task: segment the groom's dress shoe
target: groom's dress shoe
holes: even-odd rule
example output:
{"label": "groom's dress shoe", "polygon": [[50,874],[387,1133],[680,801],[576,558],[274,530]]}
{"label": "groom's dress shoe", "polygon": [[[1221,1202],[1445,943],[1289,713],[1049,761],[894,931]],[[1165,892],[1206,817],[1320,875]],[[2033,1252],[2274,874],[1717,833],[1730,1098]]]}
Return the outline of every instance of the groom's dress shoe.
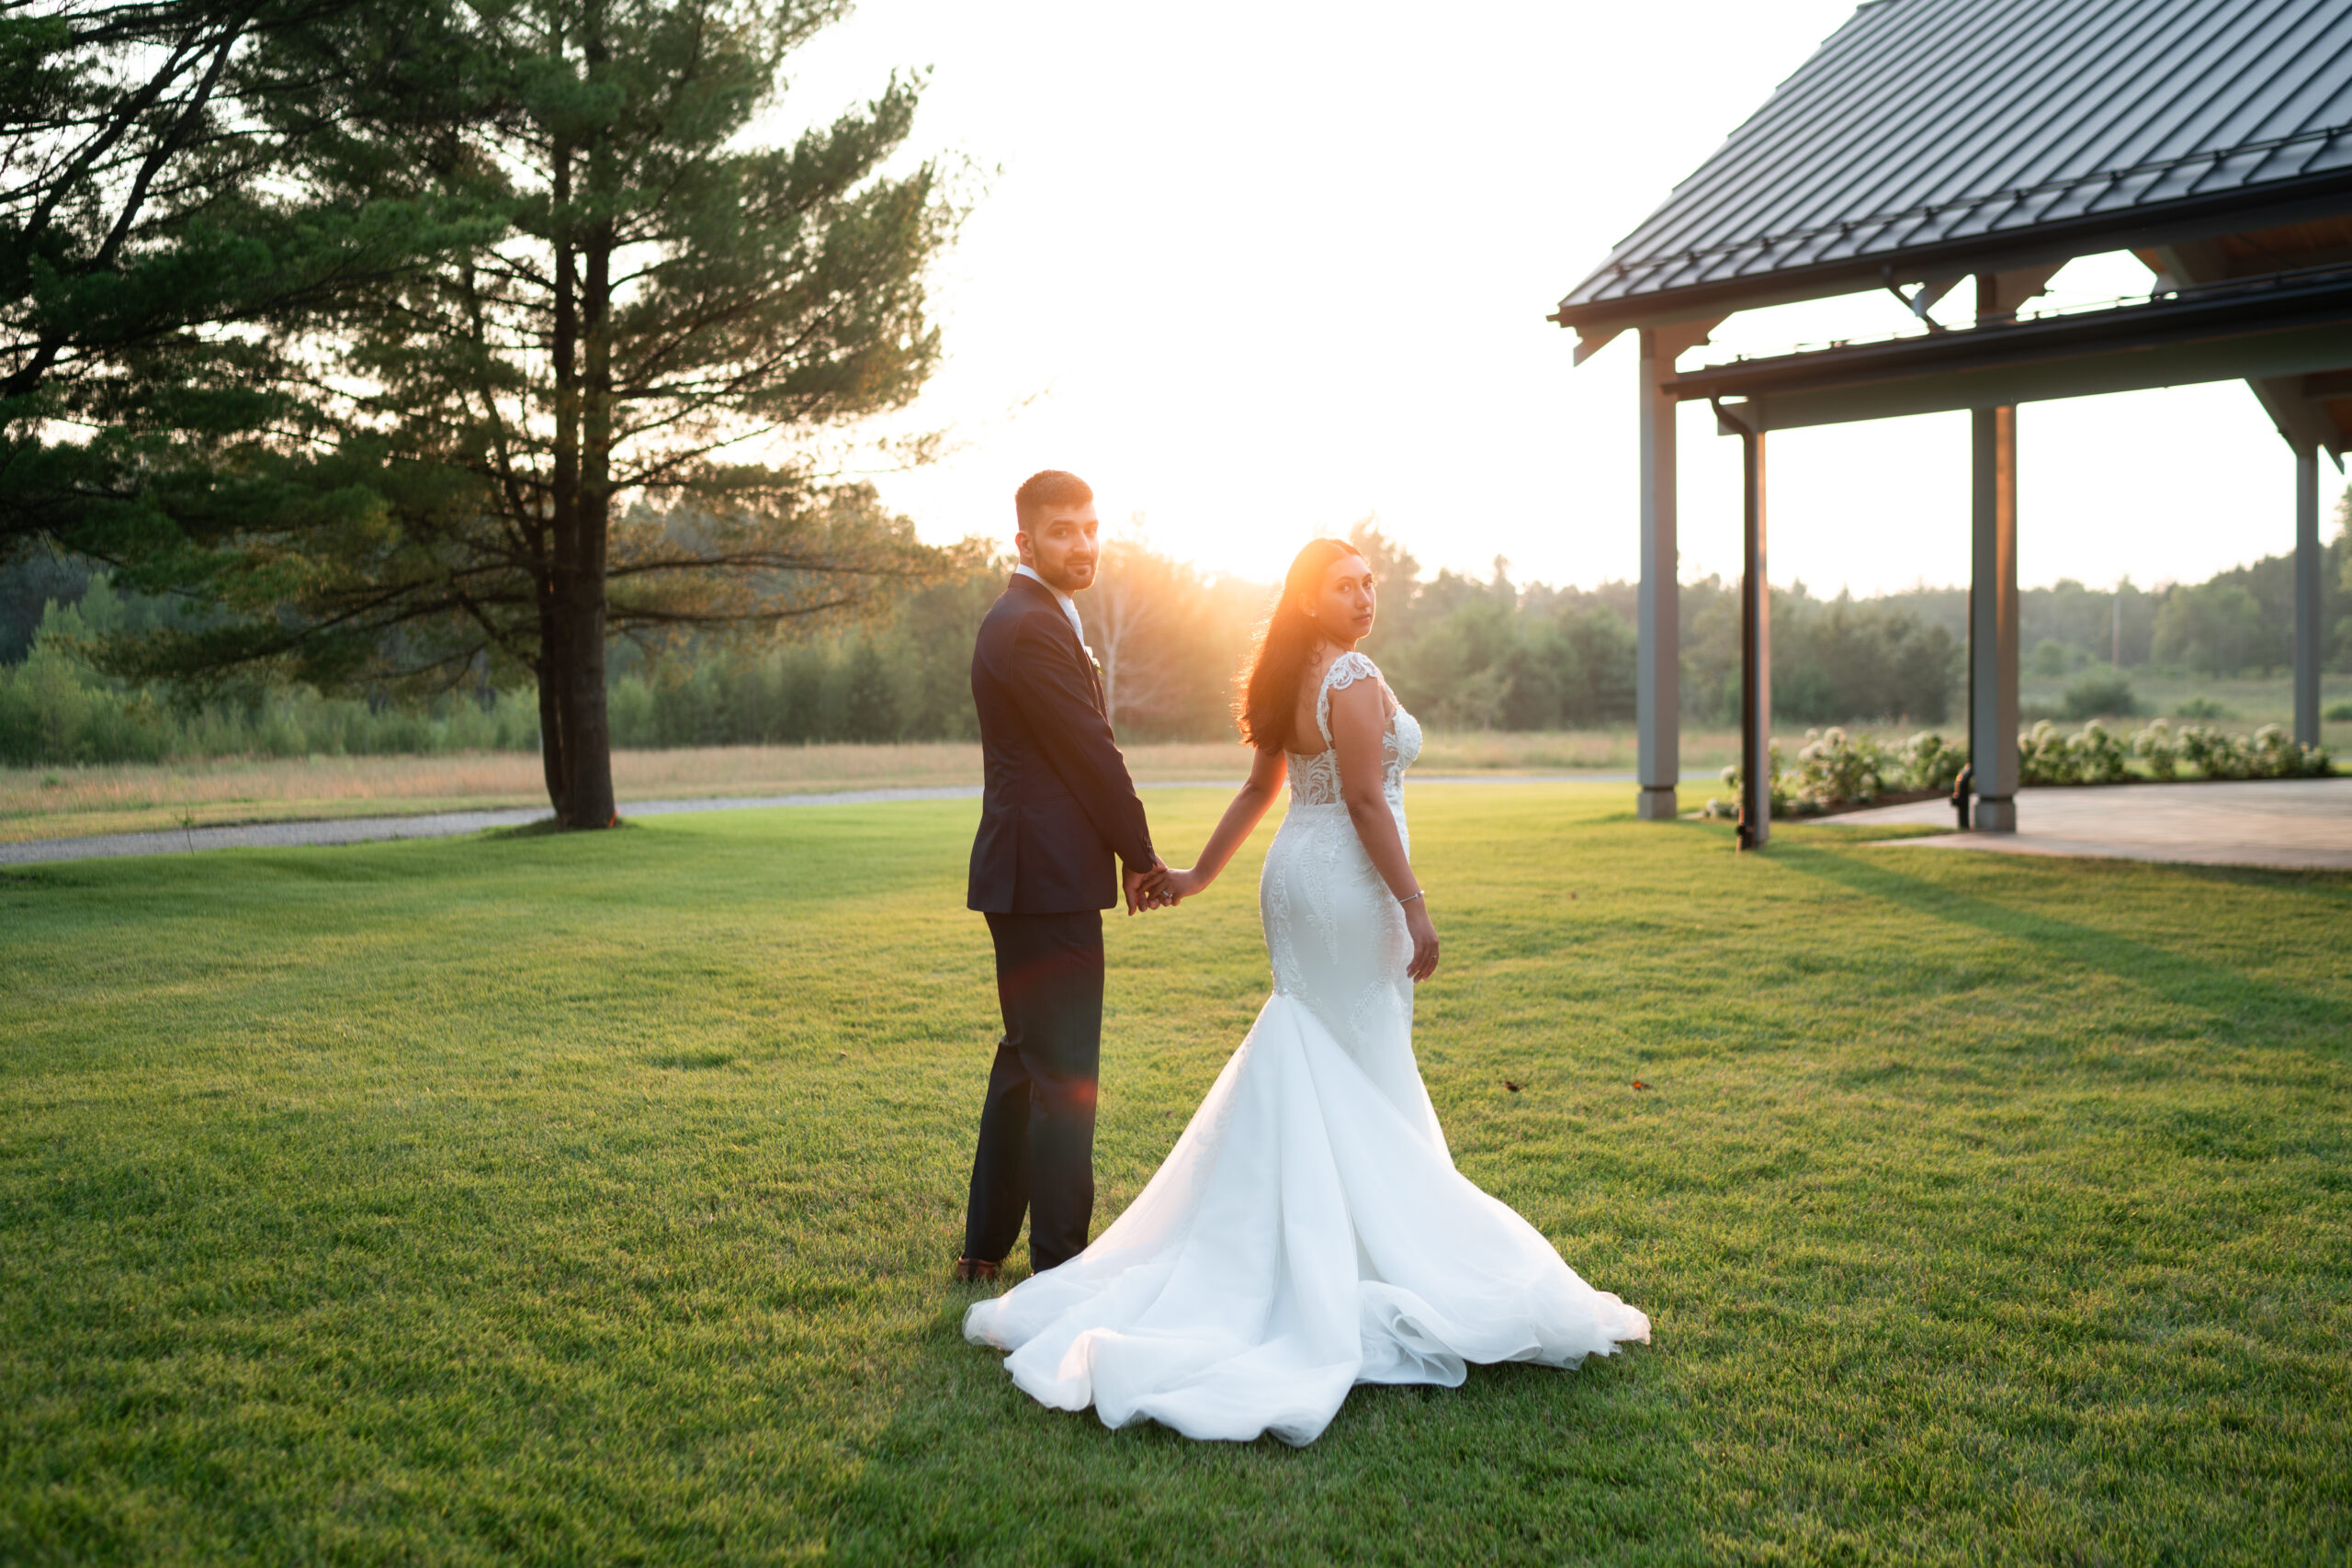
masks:
{"label": "groom's dress shoe", "polygon": [[967,1258],[959,1258],[955,1266],[953,1278],[958,1282],[968,1283],[989,1282],[998,1280],[1001,1269],[1001,1262],[983,1261]]}

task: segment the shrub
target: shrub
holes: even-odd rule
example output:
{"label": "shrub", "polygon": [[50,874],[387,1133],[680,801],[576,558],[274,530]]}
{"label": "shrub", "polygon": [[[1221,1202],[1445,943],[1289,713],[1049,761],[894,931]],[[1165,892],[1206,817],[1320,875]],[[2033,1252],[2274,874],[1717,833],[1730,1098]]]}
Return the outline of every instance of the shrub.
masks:
{"label": "shrub", "polygon": [[2258,730],[2246,749],[2249,776],[2259,778],[2286,778],[2328,776],[2334,772],[2332,756],[2324,746],[2298,744],[2280,725],[2268,725]]}
{"label": "shrub", "polygon": [[[2046,719],[2019,734],[2020,780],[2027,785],[2110,784],[2130,781],[2135,756],[2154,779],[2176,780],[2185,765],[2211,779],[2261,779],[2330,776],[2333,757],[2324,746],[2300,746],[2278,726],[2267,726],[2250,739],[2237,739],[2210,728],[2192,725],[2177,731],[2161,717],[2125,740],[2094,719],[2070,737]],[[1778,745],[1770,749],[1774,815],[1801,817],[1877,800],[1883,794],[1902,790],[1951,791],[1968,758],[1967,749],[1928,730],[1892,749],[1835,728],[1808,731],[1793,769],[1784,768]],[[1722,772],[1731,797],[1710,800],[1703,814],[1712,818],[1736,818],[1741,770],[1736,765]]]}
{"label": "shrub", "polygon": [[1899,755],[1900,773],[1905,788],[1932,790],[1948,795],[1955,786],[1961,770],[1967,765],[1968,750],[1964,743],[1949,742],[1934,731],[1922,731],[1905,742]]}
{"label": "shrub", "polygon": [[[1889,791],[1922,789],[1949,793],[1968,759],[1966,748],[1928,730],[1915,735],[1897,748],[1889,748],[1836,728],[1808,730],[1794,768],[1783,768],[1779,745],[1770,748],[1772,805],[1775,815],[1800,817],[1819,814],[1835,807],[1871,803]],[[1730,796],[1710,800],[1703,814],[1711,818],[1736,818],[1742,771],[1736,764],[1722,771]]]}
{"label": "shrub", "polygon": [[2065,738],[2049,719],[2041,720],[2019,737],[2020,783],[2027,785],[2054,784],[2073,782],[2073,771]]}
{"label": "shrub", "polygon": [[2264,726],[2252,739],[2234,739],[2222,732],[2199,726],[2190,726],[2180,732],[2177,744],[2180,758],[2197,767],[2208,779],[2249,779],[2329,776],[2333,772],[2332,755],[2324,746],[2305,746],[2293,741],[2280,726]]}
{"label": "shrub", "polygon": [[2119,673],[2085,675],[2066,689],[2062,701],[2064,717],[2075,722],[2103,716],[2128,716],[2141,710],[2129,681]]}
{"label": "shrub", "polygon": [[2181,729],[2177,741],[2180,759],[2209,778],[2232,779],[2247,777],[2247,760],[2240,744],[2223,732],[2202,726],[2191,725]]}
{"label": "shrub", "polygon": [[2066,736],[2045,719],[2019,737],[2020,781],[2024,784],[2113,784],[2130,778],[2129,749],[2095,719],[2075,735]]}
{"label": "shrub", "polygon": [[2352,702],[2340,702],[2330,705],[2324,711],[2323,717],[2329,721],[2352,721]]}
{"label": "shrub", "polygon": [[2116,784],[2130,778],[2129,755],[2124,746],[2095,719],[2068,742],[2069,755],[2076,782],[2087,784]]}
{"label": "shrub", "polygon": [[1808,730],[1792,777],[1784,784],[1776,780],[1776,794],[1785,787],[1794,815],[1814,814],[1832,807],[1874,801],[1880,795],[1888,760],[1879,746],[1867,739],[1854,739],[1841,727]]}

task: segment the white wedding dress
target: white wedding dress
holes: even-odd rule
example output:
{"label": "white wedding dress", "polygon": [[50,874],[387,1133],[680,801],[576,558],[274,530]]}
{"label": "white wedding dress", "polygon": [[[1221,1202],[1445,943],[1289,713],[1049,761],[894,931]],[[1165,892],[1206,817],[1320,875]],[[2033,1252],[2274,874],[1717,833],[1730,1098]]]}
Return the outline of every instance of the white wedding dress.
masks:
{"label": "white wedding dress", "polygon": [[[1367,658],[1349,652],[1328,671],[1316,709],[1325,751],[1288,757],[1292,803],[1264,863],[1260,902],[1275,989],[1146,1190],[1081,1255],[967,1311],[967,1338],[1012,1352],[1005,1364],[1019,1386],[1046,1405],[1073,1411],[1092,1404],[1109,1427],[1150,1418],[1194,1438],[1314,1440],[1357,1382],[1461,1384],[1467,1363],[1525,1360],[1566,1367],[1650,1334],[1645,1314],[1580,1280],[1538,1231],[1457,1172],[1412,1055],[1410,946],[1401,908],[1371,863],[1342,802],[1328,715],[1331,691],[1380,674]],[[1394,701],[1383,744],[1385,795],[1403,831],[1402,774],[1421,750],[1419,725]]]}

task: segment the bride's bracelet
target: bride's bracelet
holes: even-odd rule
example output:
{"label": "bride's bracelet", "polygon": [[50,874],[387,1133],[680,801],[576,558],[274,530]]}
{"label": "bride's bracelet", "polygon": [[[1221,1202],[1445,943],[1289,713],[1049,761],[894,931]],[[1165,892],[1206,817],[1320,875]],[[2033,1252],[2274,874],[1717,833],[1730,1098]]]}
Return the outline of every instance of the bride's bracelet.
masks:
{"label": "bride's bracelet", "polygon": [[1400,907],[1418,899],[1423,899],[1424,896],[1423,890],[1417,890],[1414,894],[1398,899]]}

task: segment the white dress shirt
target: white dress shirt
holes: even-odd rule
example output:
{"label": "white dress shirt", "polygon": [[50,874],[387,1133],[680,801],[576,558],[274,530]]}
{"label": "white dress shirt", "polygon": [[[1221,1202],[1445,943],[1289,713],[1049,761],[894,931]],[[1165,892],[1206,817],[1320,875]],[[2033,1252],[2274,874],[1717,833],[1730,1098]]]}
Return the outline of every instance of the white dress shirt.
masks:
{"label": "white dress shirt", "polygon": [[1057,588],[1025,563],[1014,567],[1014,574],[1026,577],[1047,588],[1061,606],[1082,647],[1086,646],[1086,637],[1080,616],[1070,595]]}

